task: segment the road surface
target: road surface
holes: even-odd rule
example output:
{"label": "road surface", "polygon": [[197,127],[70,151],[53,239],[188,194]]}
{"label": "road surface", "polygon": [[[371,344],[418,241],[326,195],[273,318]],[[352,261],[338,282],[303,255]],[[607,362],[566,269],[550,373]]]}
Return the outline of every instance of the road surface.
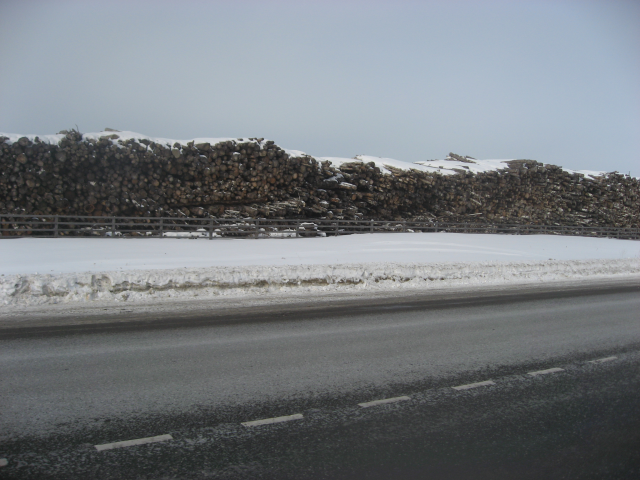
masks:
{"label": "road surface", "polygon": [[448,299],[371,301],[309,310],[273,309],[208,322],[206,315],[178,321],[118,323],[52,328],[0,329],[0,450],[1,478],[449,478],[640,478],[640,288],[635,284],[583,289]]}

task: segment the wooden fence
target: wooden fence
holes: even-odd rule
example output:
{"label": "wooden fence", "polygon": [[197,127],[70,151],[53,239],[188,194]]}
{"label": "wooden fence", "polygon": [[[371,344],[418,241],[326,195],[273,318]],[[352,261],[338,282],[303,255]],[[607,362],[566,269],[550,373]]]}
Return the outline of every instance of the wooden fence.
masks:
{"label": "wooden fence", "polygon": [[178,238],[205,238],[209,239],[230,238],[294,238],[373,233],[399,233],[442,232],[527,235],[536,234],[571,235],[640,240],[640,228],[621,228],[557,225],[500,224],[400,221],[307,219],[262,219],[256,218],[234,219],[209,218],[141,217],[113,217],[46,215],[0,215],[0,238],[31,236],[42,237]]}

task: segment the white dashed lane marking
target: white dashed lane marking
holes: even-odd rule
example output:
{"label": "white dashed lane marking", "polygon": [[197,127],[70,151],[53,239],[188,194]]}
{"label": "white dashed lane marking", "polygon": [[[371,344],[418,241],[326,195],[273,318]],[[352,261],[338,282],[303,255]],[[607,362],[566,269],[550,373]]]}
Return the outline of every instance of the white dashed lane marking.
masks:
{"label": "white dashed lane marking", "polygon": [[[95,445],[96,450],[100,451],[164,441],[173,440],[172,436],[167,434],[158,436],[111,443],[100,445]],[[246,427],[251,427],[286,422],[296,420],[300,420],[305,417],[301,414],[294,414],[292,415],[262,419],[253,421],[243,422],[240,424]],[[401,396],[359,403],[358,406],[365,408],[411,400],[410,396]],[[493,380],[488,380],[479,382],[450,387],[455,390],[462,391],[486,386],[497,385]],[[537,371],[527,372],[531,376],[536,376],[550,374],[565,371],[563,368],[556,367]],[[587,363],[599,364],[612,361],[618,359],[617,355],[588,361]],[[0,467],[6,466],[9,461],[5,458],[0,458]]]}
{"label": "white dashed lane marking", "polygon": [[589,363],[602,363],[612,361],[618,358],[619,357],[613,356],[609,356],[611,357],[607,357],[589,361]]}
{"label": "white dashed lane marking", "polygon": [[458,390],[465,390],[486,386],[495,385],[495,382],[491,380],[487,380],[489,381],[486,381],[474,383],[452,387],[453,389]]}
{"label": "white dashed lane marking", "polygon": [[100,451],[132,446],[145,444],[165,441],[174,439],[171,435],[167,434],[158,436],[143,438],[125,441],[111,443],[99,445],[95,445],[96,450]]}
{"label": "white dashed lane marking", "polygon": [[371,407],[379,405],[392,403],[410,400],[411,398],[407,396],[400,396],[398,397],[390,398],[361,403],[358,404],[360,407],[365,408]]}
{"label": "white dashed lane marking", "polygon": [[2,467],[7,466],[8,462],[9,461],[5,458],[0,458],[0,467]]}
{"label": "white dashed lane marking", "polygon": [[549,369],[536,371],[532,372],[528,372],[528,375],[535,376],[549,374],[564,371],[564,369],[560,368],[551,368]]}
{"label": "white dashed lane marking", "polygon": [[284,422],[295,420],[303,419],[304,418],[302,414],[293,414],[295,415],[284,416],[264,419],[260,420],[245,422],[241,423],[243,426],[248,427],[258,426],[262,425],[279,423]]}

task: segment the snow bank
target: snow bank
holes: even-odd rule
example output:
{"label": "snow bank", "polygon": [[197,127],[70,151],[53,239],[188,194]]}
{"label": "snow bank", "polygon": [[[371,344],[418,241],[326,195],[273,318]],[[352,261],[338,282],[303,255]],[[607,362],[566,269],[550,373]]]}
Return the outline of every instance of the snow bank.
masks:
{"label": "snow bank", "polygon": [[294,291],[311,293],[354,289],[380,291],[407,288],[426,288],[465,285],[529,283],[585,278],[640,275],[640,241],[539,235],[524,236],[438,233],[424,234],[373,234],[323,238],[267,240],[91,239],[49,239],[25,238],[0,241],[0,305],[32,305],[100,301],[129,302],[182,298],[276,294]]}
{"label": "snow bank", "polygon": [[293,290],[310,293],[355,289],[385,291],[406,288],[440,288],[444,286],[526,283],[536,283],[590,277],[640,276],[640,259],[612,260],[520,262],[500,262],[405,264],[383,263],[327,265],[252,266],[200,268],[92,273],[66,273],[55,275],[12,275],[0,277],[0,302],[5,305],[34,305],[111,300],[117,302],[129,302],[184,298],[188,297],[213,298],[220,296],[235,296],[288,293]]}

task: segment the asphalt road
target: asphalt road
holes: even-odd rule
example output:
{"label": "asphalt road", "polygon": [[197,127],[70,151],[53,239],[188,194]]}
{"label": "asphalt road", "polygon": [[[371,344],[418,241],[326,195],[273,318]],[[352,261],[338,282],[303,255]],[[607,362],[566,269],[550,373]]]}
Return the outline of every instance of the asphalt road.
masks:
{"label": "asphalt road", "polygon": [[[188,321],[118,325],[0,332],[0,455],[8,464],[0,468],[0,478],[444,478],[640,478],[640,290],[637,285],[609,289],[452,300],[377,302],[361,305],[302,313],[268,311],[263,318],[256,316],[206,323],[206,316]],[[166,435],[153,443],[98,450],[95,445]],[[295,415],[291,420],[273,424],[242,425],[246,422]],[[361,407],[360,403],[399,397],[397,402]],[[491,382],[472,388],[451,388],[478,382]]]}

